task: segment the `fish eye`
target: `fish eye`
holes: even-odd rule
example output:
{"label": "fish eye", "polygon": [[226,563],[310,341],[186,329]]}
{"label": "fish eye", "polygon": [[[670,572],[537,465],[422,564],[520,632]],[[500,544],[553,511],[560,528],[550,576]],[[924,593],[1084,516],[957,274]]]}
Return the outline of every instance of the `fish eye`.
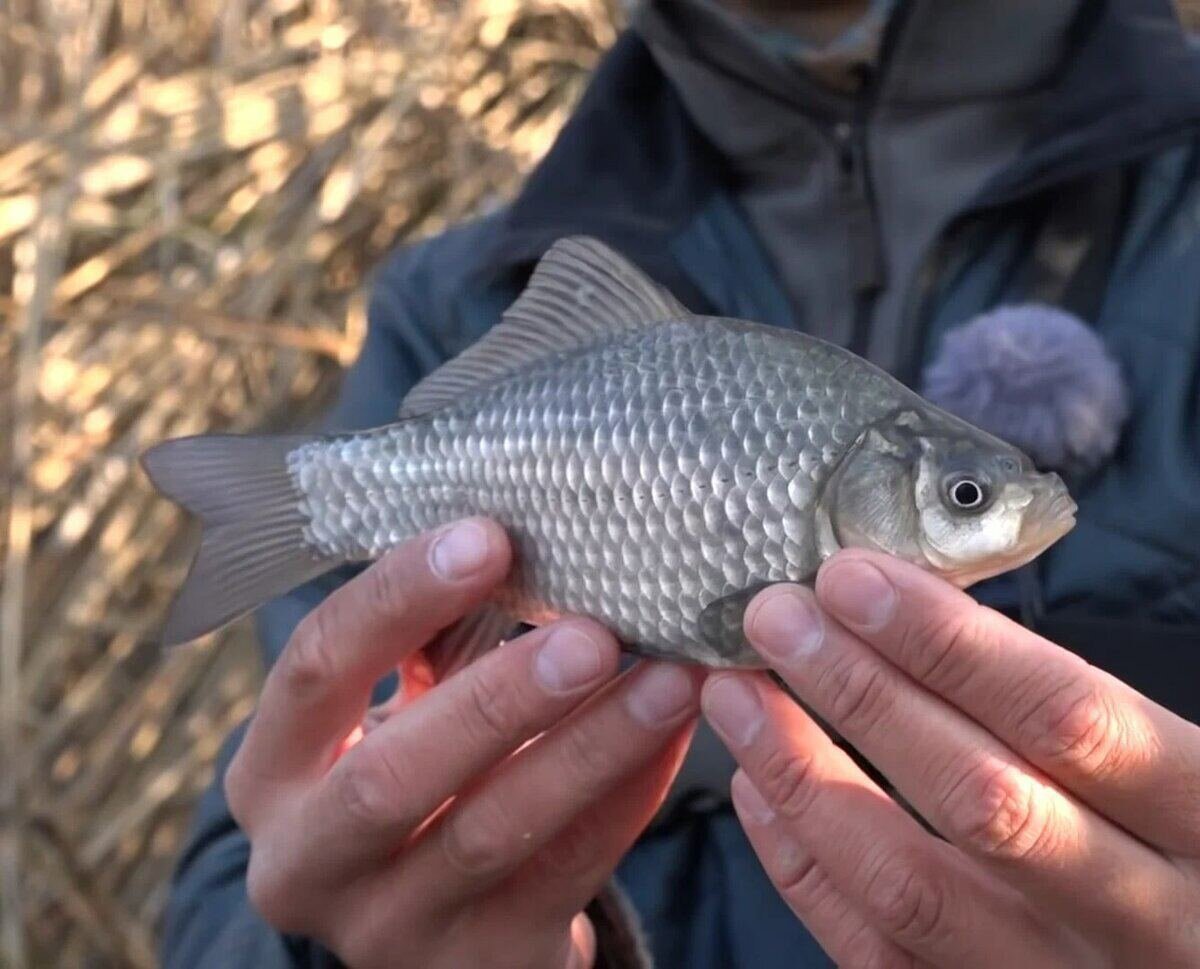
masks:
{"label": "fish eye", "polygon": [[947,487],[947,495],[952,505],[961,510],[974,510],[983,505],[987,498],[987,491],[985,485],[976,479],[969,477],[958,477],[950,481]]}

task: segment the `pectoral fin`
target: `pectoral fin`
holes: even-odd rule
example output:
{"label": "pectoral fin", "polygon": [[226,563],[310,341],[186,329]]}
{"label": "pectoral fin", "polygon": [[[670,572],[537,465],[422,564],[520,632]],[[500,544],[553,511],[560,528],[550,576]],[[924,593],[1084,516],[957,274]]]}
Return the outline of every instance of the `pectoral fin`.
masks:
{"label": "pectoral fin", "polygon": [[757,668],[765,665],[763,660],[747,641],[743,626],[746,609],[753,597],[773,583],[762,581],[753,584],[743,589],[712,601],[699,613],[698,626],[702,644],[715,653],[719,666]]}
{"label": "pectoral fin", "polygon": [[[698,623],[702,643],[716,655],[715,665],[733,667],[760,668],[768,665],[747,640],[744,629],[745,613],[751,601],[766,588],[779,583],[774,581],[764,580],[753,582],[744,588],[712,601],[701,612]],[[802,584],[811,585],[812,578]]]}

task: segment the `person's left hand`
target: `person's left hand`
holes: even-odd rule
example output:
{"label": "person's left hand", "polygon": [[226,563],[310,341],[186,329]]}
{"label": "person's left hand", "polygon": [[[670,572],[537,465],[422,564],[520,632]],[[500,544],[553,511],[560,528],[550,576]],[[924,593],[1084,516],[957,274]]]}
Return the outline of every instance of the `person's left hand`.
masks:
{"label": "person's left hand", "polygon": [[747,636],[801,698],[885,774],[901,796],[947,840],[935,838],[875,785],[796,703],[762,674],[722,673],[709,677],[702,697],[705,714],[741,764],[731,786],[737,812],[767,872],[787,902],[839,964],[857,967],[1060,967],[1200,966],[1200,730],[1073,655],[987,609],[934,576],[882,555],[853,551],[836,555],[819,573],[816,596],[796,586],[776,586],[761,593],[746,613]]}

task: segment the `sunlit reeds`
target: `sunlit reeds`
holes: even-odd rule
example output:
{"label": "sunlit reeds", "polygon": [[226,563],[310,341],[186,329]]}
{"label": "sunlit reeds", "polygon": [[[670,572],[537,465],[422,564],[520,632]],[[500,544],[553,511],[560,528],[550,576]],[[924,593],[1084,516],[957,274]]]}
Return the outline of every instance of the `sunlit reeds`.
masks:
{"label": "sunlit reeds", "polygon": [[12,966],[150,966],[171,863],[223,735],[250,710],[259,674],[246,625],[163,657],[154,640],[160,616],[181,575],[191,534],[178,512],[152,494],[135,461],[141,449],[164,437],[206,430],[293,426],[322,406],[364,334],[366,276],[390,248],[500,203],[551,142],[602,49],[612,41],[617,10],[608,0],[521,0],[456,4],[419,0],[239,0],[25,0],[0,7],[0,470],[6,479],[0,529],[0,722],[1,734],[0,952]]}

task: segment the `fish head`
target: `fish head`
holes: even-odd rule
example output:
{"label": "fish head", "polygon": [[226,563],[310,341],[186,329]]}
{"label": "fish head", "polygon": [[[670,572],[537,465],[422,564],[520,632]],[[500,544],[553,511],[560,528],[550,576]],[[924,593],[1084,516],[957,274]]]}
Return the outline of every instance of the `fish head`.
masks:
{"label": "fish head", "polygon": [[840,462],[822,494],[823,551],[852,546],[876,549],[909,560],[963,587],[1028,563],[1074,527],[1076,506],[1059,475],[1039,472],[1025,454],[1003,441],[942,412],[905,409],[865,428]]}

